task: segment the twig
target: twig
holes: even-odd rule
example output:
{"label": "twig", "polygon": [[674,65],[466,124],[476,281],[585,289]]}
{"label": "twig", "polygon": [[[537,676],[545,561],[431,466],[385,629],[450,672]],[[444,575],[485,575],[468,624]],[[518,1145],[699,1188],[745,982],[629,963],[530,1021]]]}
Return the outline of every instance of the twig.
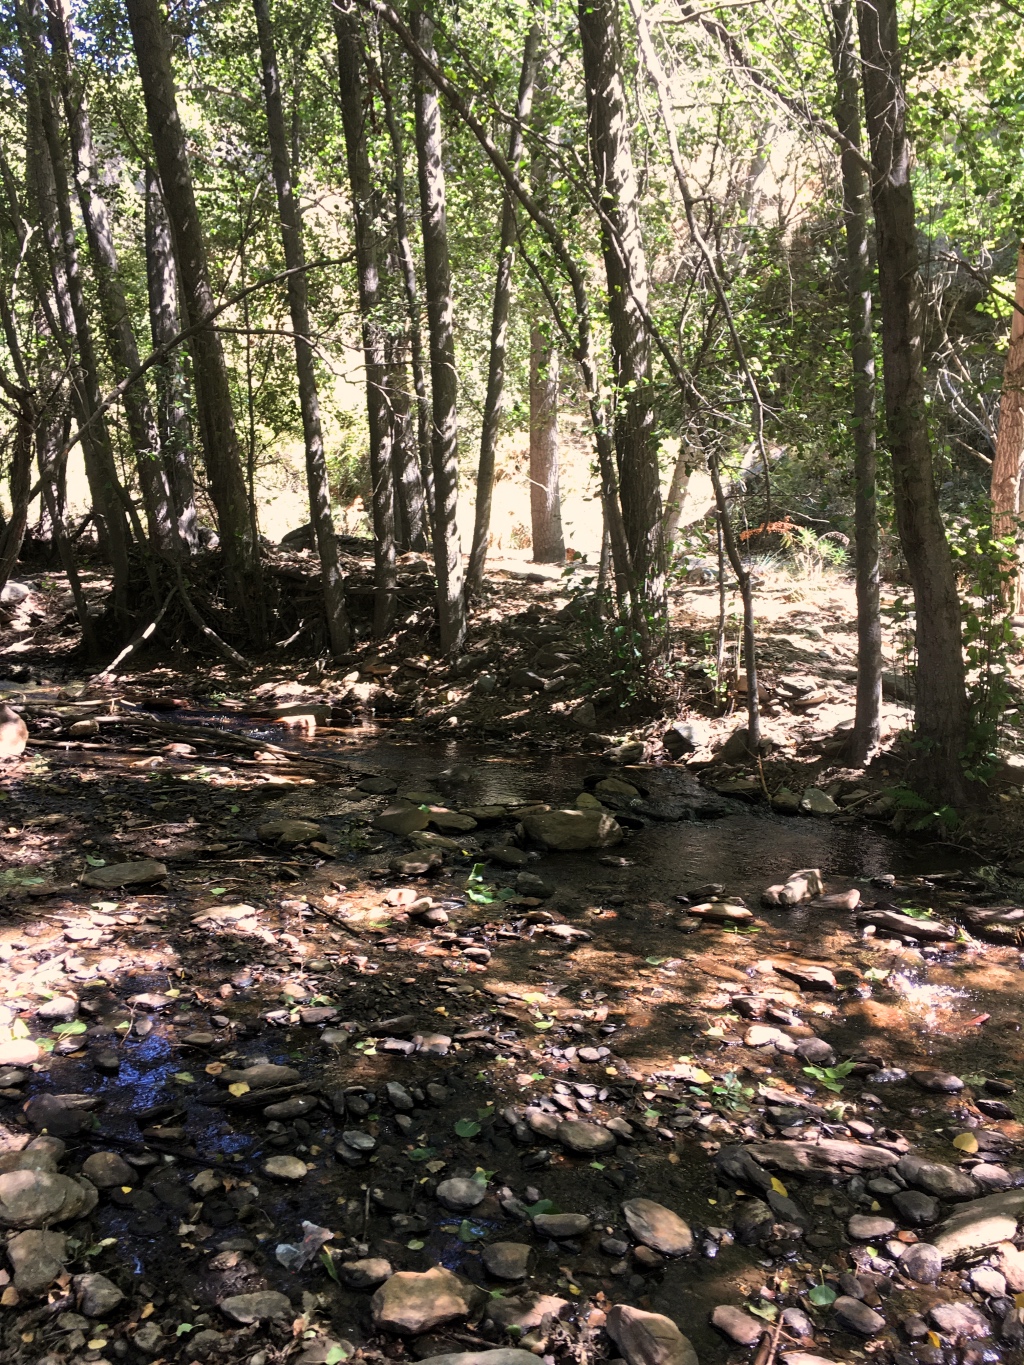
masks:
{"label": "twig", "polygon": [[167,611],[178,587],[172,587],[160,609],[152,620],[138,629],[126,645],[108,666],[89,679],[89,685],[109,681],[118,665],[133,653],[145,642],[149,640]]}

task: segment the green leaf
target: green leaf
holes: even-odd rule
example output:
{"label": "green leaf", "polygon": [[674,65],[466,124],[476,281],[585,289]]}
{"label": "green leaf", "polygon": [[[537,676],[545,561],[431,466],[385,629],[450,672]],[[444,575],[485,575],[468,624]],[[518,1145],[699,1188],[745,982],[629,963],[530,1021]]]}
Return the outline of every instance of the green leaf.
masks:
{"label": "green leaf", "polygon": [[808,1300],[812,1305],[820,1307],[828,1307],[837,1299],[836,1291],[826,1284],[820,1284],[813,1287],[808,1294]]}
{"label": "green leaf", "polygon": [[486,1234],[484,1230],[471,1224],[468,1219],[463,1219],[459,1227],[458,1236],[461,1242],[467,1244],[483,1238]]}
{"label": "green leaf", "polygon": [[472,1138],[479,1134],[481,1130],[481,1125],[474,1120],[467,1118],[457,1120],[454,1126],[454,1130],[457,1136],[464,1138]]}
{"label": "green leaf", "polygon": [[595,1161],[589,1164],[591,1168],[600,1171],[606,1169],[605,1164],[598,1161]]}
{"label": "green leaf", "polygon": [[749,1311],[756,1316],[773,1323],[777,1319],[779,1311],[777,1306],[766,1302],[765,1304],[749,1305]]}
{"label": "green leaf", "polygon": [[351,1353],[348,1349],[340,1345],[334,1345],[328,1352],[324,1359],[325,1365],[340,1365],[340,1363],[348,1358]]}
{"label": "green leaf", "polygon": [[84,1034],[87,1030],[87,1026],[85,1022],[78,1019],[62,1022],[54,1026],[53,1033],[60,1037]]}
{"label": "green leaf", "polygon": [[555,1205],[553,1201],[549,1199],[542,1199],[531,1205],[525,1207],[525,1211],[532,1219],[539,1214],[545,1214],[555,1211]]}
{"label": "green leaf", "polygon": [[102,867],[106,865],[106,860],[89,854],[85,854],[86,862],[93,867]]}
{"label": "green leaf", "polygon": [[185,1322],[178,1325],[175,1333],[176,1337],[180,1337],[185,1334],[194,1330],[194,1325],[190,1323]]}
{"label": "green leaf", "polygon": [[436,1149],[429,1147],[421,1147],[413,1150],[408,1154],[411,1161],[420,1162],[430,1160],[436,1153]]}
{"label": "green leaf", "polygon": [[653,966],[659,966],[664,963],[667,959],[663,957],[655,956],[650,956],[644,959],[646,963]]}
{"label": "green leaf", "polygon": [[336,1267],[332,1256],[326,1248],[322,1248],[319,1257],[321,1263],[324,1267],[329,1275],[335,1282],[340,1283]]}
{"label": "green leaf", "polygon": [[184,1072],[174,1073],[173,1078],[175,1081],[181,1084],[187,1084],[194,1083],[195,1078],[189,1071],[182,1071]]}
{"label": "green leaf", "polygon": [[425,1246],[425,1242],[420,1239],[414,1238],[407,1242],[406,1245],[407,1249],[414,1251],[422,1250]]}

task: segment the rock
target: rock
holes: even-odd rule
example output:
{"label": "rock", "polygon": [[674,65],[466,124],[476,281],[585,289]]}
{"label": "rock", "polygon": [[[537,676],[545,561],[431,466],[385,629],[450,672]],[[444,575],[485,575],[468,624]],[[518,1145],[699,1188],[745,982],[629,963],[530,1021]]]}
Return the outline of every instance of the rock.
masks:
{"label": "rock", "polygon": [[859,924],[874,924],[877,929],[902,938],[912,938],[916,940],[945,941],[955,939],[956,931],[952,925],[933,920],[924,920],[901,914],[893,909],[861,911],[857,917]]}
{"label": "rock", "polygon": [[451,1036],[438,1033],[418,1033],[413,1034],[412,1041],[416,1052],[427,1055],[446,1056],[451,1048],[452,1040]]}
{"label": "rock", "polygon": [[775,1046],[782,1052],[795,1053],[796,1045],[792,1038],[780,1029],[769,1025],[754,1024],[745,1032],[743,1040],[745,1046],[756,1047]]}
{"label": "rock", "polygon": [[805,1063],[824,1067],[831,1066],[836,1060],[833,1048],[823,1039],[815,1037],[799,1041],[796,1046],[796,1053]]}
{"label": "rock", "polygon": [[429,812],[414,805],[397,805],[386,808],[373,820],[373,828],[401,836],[406,836],[412,832],[425,830],[429,822]]}
{"label": "rock", "polygon": [[[28,740],[28,728],[23,718],[7,704],[0,704],[0,759],[16,758],[23,754]],[[5,590],[11,585],[5,583]]]}
{"label": "rock", "polygon": [[569,1120],[558,1123],[556,1133],[557,1139],[570,1151],[578,1155],[595,1156],[613,1151],[616,1145],[615,1135],[607,1129],[596,1124],[581,1120]]}
{"label": "rock", "polygon": [[1024,1211],[1024,1190],[1012,1190],[989,1195],[966,1204],[959,1208],[935,1230],[933,1241],[944,1262],[951,1260],[963,1252],[979,1250],[1012,1240],[1017,1232],[1018,1222]]}
{"label": "rock", "polygon": [[0,1043],[0,1065],[18,1067],[29,1066],[39,1061],[42,1055],[42,1049],[34,1042],[28,1039],[14,1039]]}
{"label": "rock", "polygon": [[165,879],[168,875],[168,869],[163,863],[153,860],[142,860],[92,869],[80,878],[83,885],[105,889],[116,889],[124,886],[154,883]]}
{"label": "rock", "polygon": [[711,1324],[726,1336],[740,1346],[749,1347],[756,1345],[765,1329],[765,1324],[737,1307],[729,1305],[719,1305],[711,1312]]}
{"label": "rock", "polygon": [[621,1304],[615,1304],[608,1312],[605,1326],[609,1335],[616,1344],[629,1365],[698,1365],[697,1355],[692,1345],[669,1317]]}
{"label": "rock", "polygon": [[119,1306],[126,1298],[122,1290],[104,1275],[97,1273],[87,1273],[74,1276],[72,1280],[79,1311],[89,1318],[103,1318]]}
{"label": "rock", "polygon": [[126,1186],[133,1187],[137,1182],[136,1172],[116,1152],[99,1151],[89,1156],[82,1165],[82,1174],[99,1189],[107,1189]]}
{"label": "rock", "polygon": [[817,964],[776,961],[774,964],[776,972],[795,981],[801,990],[812,992],[832,991],[836,989],[836,980],[832,972],[827,968]]}
{"label": "rock", "polygon": [[324,832],[321,826],[313,822],[297,819],[280,819],[264,823],[256,828],[257,837],[266,842],[273,842],[282,847],[294,847],[323,837]]}
{"label": "rock", "polygon": [[932,1223],[939,1217],[939,1202],[937,1198],[917,1190],[901,1190],[892,1196],[893,1203],[904,1222],[913,1227],[917,1227]]}
{"label": "rock", "polygon": [[570,1304],[565,1300],[554,1296],[535,1293],[523,1293],[516,1297],[507,1297],[496,1294],[485,1307],[485,1319],[504,1331],[516,1331],[523,1333],[540,1326],[546,1317],[554,1321],[569,1314]]}
{"label": "rock", "polygon": [[525,1349],[509,1347],[486,1350],[449,1353],[427,1357],[418,1365],[537,1365],[538,1357]]}
{"label": "rock", "polygon": [[488,859],[509,867],[523,867],[529,860],[529,855],[523,850],[513,846],[504,845],[488,848],[487,853]]}
{"label": "rock", "polygon": [[121,1063],[120,1057],[114,1049],[108,1048],[99,1050],[92,1055],[92,1064],[97,1071],[109,1075],[116,1075],[120,1069]]}
{"label": "rock", "polygon": [[847,1330],[865,1336],[874,1336],[885,1328],[885,1318],[857,1299],[850,1296],[841,1296],[833,1303],[833,1310],[841,1326]]}
{"label": "rock", "polygon": [[1016,1294],[1024,1291],[1024,1253],[1009,1242],[1003,1242],[996,1247],[993,1258],[993,1262],[1005,1279],[1009,1290]]}
{"label": "rock", "polygon": [[32,1296],[43,1293],[62,1272],[67,1255],[67,1240],[64,1235],[56,1232],[31,1229],[17,1234],[7,1243],[7,1253],[14,1275],[14,1286],[20,1293]]}
{"label": "rock", "polygon": [[507,1281],[516,1281],[524,1279],[529,1272],[532,1250],[529,1245],[513,1242],[497,1242],[485,1246],[482,1253],[482,1262],[487,1272],[495,1278]]}
{"label": "rock", "polygon": [[746,1150],[754,1160],[764,1165],[796,1173],[812,1171],[835,1173],[855,1172],[886,1169],[897,1164],[900,1155],[882,1147],[840,1140],[825,1140],[819,1142],[793,1141],[771,1141],[751,1144]]}
{"label": "rock", "polygon": [[[148,1320],[140,1326],[131,1339],[135,1348],[145,1355],[157,1355],[164,1349],[166,1342],[165,1334],[158,1323]],[[212,1349],[223,1341],[223,1335],[215,1331],[203,1331],[189,1337],[189,1353],[202,1361]]]}
{"label": "rock", "polygon": [[749,747],[749,732],[747,727],[739,727],[730,734],[724,743],[715,753],[715,760],[729,765],[743,763],[752,757],[751,751]]}
{"label": "rock", "polygon": [[391,1277],[393,1270],[391,1264],[385,1258],[376,1257],[344,1262],[334,1262],[340,1281],[353,1289],[374,1289]]}
{"label": "rock", "polygon": [[542,899],[546,899],[554,894],[554,889],[540,877],[525,871],[518,874],[515,884],[515,890],[520,895]]}
{"label": "rock", "polygon": [[[438,850],[421,850],[414,853],[401,854],[391,859],[389,865],[391,870],[402,876],[424,876],[440,869],[443,864],[443,855]],[[447,914],[442,910],[432,912],[444,915],[444,920],[438,922],[447,922]]]}
{"label": "rock", "polygon": [[36,1016],[41,1019],[65,1022],[72,1020],[77,1016],[79,1006],[78,1002],[74,997],[63,995],[58,995],[46,1001],[36,1009]]}
{"label": "rock", "polygon": [[663,746],[670,757],[676,760],[688,754],[695,752],[699,746],[700,740],[695,726],[686,723],[676,722],[665,731],[662,737]]}
{"label": "rock", "polygon": [[741,923],[751,921],[753,917],[752,913],[747,907],[724,901],[712,901],[689,906],[686,912],[712,922],[724,923],[737,922]]}
{"label": "rock", "polygon": [[521,822],[527,834],[533,841],[553,850],[570,851],[610,847],[621,841],[624,833],[617,821],[609,815],[600,812],[575,809],[558,810],[536,810],[524,812]]}
{"label": "rock", "polygon": [[471,816],[432,805],[428,813],[430,822],[439,830],[460,833],[465,833],[477,828],[477,821]]}
{"label": "rock", "polygon": [[817,895],[814,900],[814,908],[845,911],[855,910],[861,903],[861,892],[856,888],[852,888],[846,891]]}
{"label": "rock", "polygon": [[588,732],[593,730],[596,726],[596,710],[592,702],[584,702],[571,712],[570,722],[574,729]]}
{"label": "rock", "polygon": [[297,1157],[289,1155],[272,1156],[264,1162],[263,1169],[265,1174],[279,1180],[294,1182],[304,1179],[307,1174],[307,1164]]}
{"label": "rock", "polygon": [[446,1269],[436,1266],[425,1272],[398,1272],[377,1289],[370,1303],[374,1324],[383,1331],[402,1336],[416,1335],[468,1315],[479,1301],[480,1291]]}
{"label": "rock", "polygon": [[223,1071],[217,1078],[220,1083],[227,1085],[239,1083],[248,1085],[250,1091],[298,1083],[301,1078],[300,1074],[295,1068],[271,1063],[259,1063],[243,1069]]}
{"label": "rock", "polygon": [[823,887],[820,869],[815,868],[798,870],[790,875],[779,891],[778,904],[789,906],[799,904],[821,894]]}
{"label": "rock", "polygon": [[909,1245],[899,1263],[901,1272],[911,1279],[924,1284],[935,1283],[941,1273],[942,1265],[942,1255],[937,1247],[928,1243],[920,1242]]}
{"label": "rock", "polygon": [[966,1173],[942,1163],[929,1161],[915,1154],[907,1153],[897,1162],[896,1171],[908,1184],[916,1186],[939,1198],[950,1200],[961,1200],[975,1198],[979,1192],[978,1184]]}
{"label": "rock", "polygon": [[31,1140],[21,1151],[9,1151],[0,1157],[0,1174],[18,1170],[32,1170],[56,1172],[66,1153],[65,1143],[58,1137],[47,1134],[43,1134]]}
{"label": "rock", "polygon": [[247,1325],[270,1319],[290,1319],[293,1315],[293,1309],[290,1301],[286,1295],[277,1291],[267,1290],[227,1297],[218,1305],[225,1315],[241,1325]]}
{"label": "rock", "polygon": [[415,1106],[415,1102],[404,1086],[396,1082],[388,1082],[385,1091],[388,1101],[396,1111],[403,1113],[411,1112]]}
{"label": "rock", "polygon": [[941,1303],[933,1306],[928,1312],[928,1318],[938,1330],[954,1337],[973,1339],[987,1337],[992,1334],[992,1326],[984,1314],[976,1307],[968,1303]]}
{"label": "rock", "polygon": [[1000,1331],[1001,1339],[1013,1345],[1019,1346],[1024,1343],[1024,1310],[1015,1308],[1007,1313],[1003,1320]]}
{"label": "rock", "polygon": [[263,1117],[269,1120],[281,1121],[303,1116],[316,1108],[318,1102],[315,1096],[299,1094],[270,1105],[263,1109]]}
{"label": "rock", "polygon": [[12,1228],[33,1228],[82,1217],[96,1206],[98,1196],[95,1187],[85,1180],[76,1180],[54,1172],[31,1170],[16,1170],[0,1175],[0,1226]]}
{"label": "rock", "polygon": [[857,1214],[850,1218],[847,1225],[848,1233],[852,1240],[865,1241],[886,1238],[896,1231],[896,1224],[890,1219],[883,1216]]}
{"label": "rock", "polygon": [[688,1255],[693,1250],[693,1235],[688,1223],[667,1207],[646,1198],[637,1198],[625,1202],[622,1207],[629,1229],[637,1240],[656,1251],[668,1256]]}
{"label": "rock", "polygon": [[945,1093],[958,1093],[963,1090],[964,1086],[962,1079],[954,1075],[931,1069],[924,1069],[910,1073],[912,1080],[922,1089],[930,1092]]}
{"label": "rock", "polygon": [[979,1292],[990,1297],[1004,1297],[1007,1290],[1007,1283],[1005,1277],[997,1270],[990,1266],[981,1266],[973,1269],[970,1276],[972,1287]]}
{"label": "rock", "polygon": [[591,1220],[587,1215],[576,1213],[566,1213],[552,1214],[536,1214],[533,1220],[534,1227],[544,1235],[555,1240],[559,1240],[580,1237],[591,1228]]}
{"label": "rock", "polygon": [[801,799],[800,795],[787,787],[782,787],[771,797],[771,805],[777,812],[785,814],[795,814],[799,812],[801,804]]}
{"label": "rock", "polygon": [[397,789],[397,783],[390,779],[382,776],[371,776],[361,780],[356,784],[357,790],[374,795],[392,795]]}
{"label": "rock", "polygon": [[762,1200],[755,1198],[748,1198],[738,1205],[734,1218],[734,1229],[736,1240],[745,1246],[754,1246],[765,1240],[775,1223],[775,1215],[771,1208]]}
{"label": "rock", "polygon": [[466,1211],[476,1207],[486,1196],[486,1183],[469,1178],[451,1178],[439,1183],[436,1193],[438,1200],[447,1208],[454,1211]]}
{"label": "rock", "polygon": [[828,817],[838,815],[841,809],[832,798],[819,788],[809,787],[804,790],[799,809],[805,813],[821,817]]}

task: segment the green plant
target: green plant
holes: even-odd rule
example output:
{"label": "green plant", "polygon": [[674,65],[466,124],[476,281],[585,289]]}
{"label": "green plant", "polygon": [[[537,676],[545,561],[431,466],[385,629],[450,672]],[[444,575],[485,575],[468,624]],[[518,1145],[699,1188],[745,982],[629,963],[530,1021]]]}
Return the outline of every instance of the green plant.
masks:
{"label": "green plant", "polygon": [[855,1063],[851,1061],[847,1061],[834,1066],[824,1067],[809,1065],[802,1068],[803,1072],[817,1080],[825,1088],[833,1093],[840,1094],[844,1088],[842,1082],[853,1070]]}

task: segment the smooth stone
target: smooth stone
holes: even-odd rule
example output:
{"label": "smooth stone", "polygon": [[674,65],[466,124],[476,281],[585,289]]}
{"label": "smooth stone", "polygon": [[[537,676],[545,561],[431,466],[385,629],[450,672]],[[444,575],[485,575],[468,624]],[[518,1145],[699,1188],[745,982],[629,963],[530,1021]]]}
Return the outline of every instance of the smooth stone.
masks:
{"label": "smooth stone", "polygon": [[43,1054],[41,1048],[35,1043],[29,1039],[14,1039],[0,1043],[0,1065],[18,1067],[29,1066],[39,1061]]}
{"label": "smooth stone", "polygon": [[921,1089],[935,1093],[957,1093],[963,1090],[964,1084],[962,1079],[954,1075],[931,1069],[923,1069],[909,1073],[910,1077]]}
{"label": "smooth stone", "polygon": [[554,894],[554,888],[540,877],[529,872],[523,871],[518,874],[515,884],[515,890],[519,895],[543,899],[548,898]]}
{"label": "smooth stone", "polygon": [[711,1324],[739,1346],[750,1347],[756,1345],[765,1329],[765,1324],[737,1307],[729,1305],[719,1305],[711,1313]]}
{"label": "smooth stone", "polygon": [[418,807],[418,806],[391,806],[379,814],[372,823],[374,828],[400,836],[406,836],[411,833],[424,830],[429,822],[429,812]]}
{"label": "smooth stone", "polygon": [[1007,1286],[1005,1277],[997,1270],[990,1266],[981,1266],[973,1269],[970,1276],[972,1287],[979,1292],[990,1297],[1001,1297],[1006,1294]]}
{"label": "smooth stone", "polygon": [[770,1141],[751,1144],[742,1150],[754,1162],[798,1174],[804,1172],[849,1173],[887,1169],[897,1164],[899,1155],[879,1146],[837,1139],[824,1139],[818,1142],[796,1141]]}
{"label": "smooth stone", "polygon": [[800,809],[806,813],[816,816],[826,817],[838,815],[841,809],[832,798],[819,788],[811,787],[805,789],[800,804]]}
{"label": "smooth stone", "polygon": [[924,1284],[931,1284],[936,1282],[942,1270],[942,1254],[936,1246],[922,1241],[909,1245],[899,1262],[901,1272],[914,1281]]}
{"label": "smooth stone", "polygon": [[860,1241],[886,1238],[896,1230],[896,1224],[890,1219],[883,1216],[858,1214],[853,1216],[848,1220],[847,1229],[849,1235],[852,1239]]}
{"label": "smooth stone", "polygon": [[478,827],[477,821],[471,816],[442,808],[432,807],[429,812],[429,822],[442,832],[455,832],[459,833],[468,832]]}
{"label": "smooth stone", "polygon": [[263,1169],[264,1173],[274,1178],[290,1182],[296,1182],[305,1178],[308,1173],[306,1163],[294,1156],[288,1155],[272,1156],[264,1162]]}
{"label": "smooth stone", "polygon": [[265,823],[257,827],[257,837],[266,842],[273,842],[283,847],[293,847],[319,838],[324,834],[321,826],[315,823],[299,819],[281,819]]}
{"label": "smooth stone", "polygon": [[667,1256],[679,1256],[689,1254],[693,1248],[693,1235],[688,1223],[673,1211],[654,1201],[642,1197],[624,1202],[622,1207],[628,1227],[636,1239],[648,1247]]}
{"label": "smooth stone", "polygon": [[568,1120],[557,1124],[556,1137],[569,1151],[580,1155],[595,1156],[613,1151],[616,1145],[615,1135],[599,1125],[581,1120]]}
{"label": "smooth stone", "polygon": [[576,1213],[562,1213],[558,1214],[537,1214],[533,1220],[534,1226],[538,1231],[555,1240],[574,1238],[584,1235],[591,1227],[591,1220],[587,1215]]}
{"label": "smooth stone", "polygon": [[271,1063],[259,1063],[243,1069],[225,1071],[219,1075],[218,1080],[225,1085],[240,1083],[246,1084],[251,1091],[284,1085],[297,1084],[301,1079],[300,1073],[295,1068]]}
{"label": "smooth stone", "polygon": [[530,1261],[533,1253],[531,1247],[525,1244],[513,1242],[497,1242],[485,1246],[482,1253],[482,1262],[487,1272],[495,1278],[507,1281],[516,1281],[524,1279],[529,1272]]}
{"label": "smooth stone", "polygon": [[438,1200],[447,1208],[454,1211],[464,1211],[472,1209],[482,1202],[486,1194],[486,1186],[483,1182],[468,1178],[454,1177],[441,1182],[438,1186],[436,1192]]}
{"label": "smooth stone", "polygon": [[64,1142],[58,1137],[45,1133],[29,1142],[20,1152],[8,1152],[0,1157],[0,1174],[17,1170],[32,1170],[56,1172],[66,1150]]}
{"label": "smooth stone", "polygon": [[269,1120],[281,1121],[303,1116],[311,1111],[316,1107],[318,1102],[315,1096],[300,1094],[270,1105],[263,1109],[263,1117]]}
{"label": "smooth stone", "polygon": [[292,1304],[286,1295],[280,1292],[268,1290],[232,1296],[221,1301],[219,1307],[224,1314],[239,1324],[246,1325],[270,1319],[286,1319],[293,1316]]}
{"label": "smooth stone", "polygon": [[117,1153],[101,1151],[93,1153],[82,1164],[82,1174],[99,1189],[107,1189],[126,1186],[134,1186],[138,1179],[136,1172]]}
{"label": "smooth stone", "polygon": [[857,1299],[850,1296],[841,1296],[833,1303],[833,1310],[840,1325],[846,1329],[864,1336],[874,1336],[885,1328],[885,1318]]}
{"label": "smooth stone", "polygon": [[388,1260],[378,1257],[345,1262],[335,1262],[339,1279],[350,1288],[359,1289],[374,1289],[391,1277],[393,1269]]}
{"label": "smooth stone", "polygon": [[938,1330],[954,1337],[975,1338],[983,1338],[992,1335],[992,1326],[986,1316],[976,1307],[968,1303],[944,1303],[934,1305],[928,1312],[928,1318]]}
{"label": "smooth stone", "polygon": [[796,1055],[808,1064],[822,1066],[831,1066],[835,1061],[835,1054],[833,1048],[823,1039],[815,1037],[799,1041],[796,1046]]}
{"label": "smooth stone", "polygon": [[38,1007],[35,1014],[40,1019],[66,1022],[72,1020],[77,1016],[79,1005],[77,1000],[69,996],[55,996]]}
{"label": "smooth stone", "polygon": [[122,1290],[104,1275],[97,1273],[87,1273],[74,1276],[72,1282],[75,1292],[79,1311],[89,1318],[102,1318],[118,1307],[126,1298]]}
{"label": "smooth stone", "polygon": [[14,1285],[22,1294],[31,1295],[42,1294],[62,1272],[67,1255],[67,1238],[61,1233],[31,1229],[17,1234],[7,1243],[7,1253],[14,1275]]}
{"label": "smooth stone", "polygon": [[81,1217],[95,1209],[98,1198],[97,1189],[86,1180],[75,1180],[58,1173],[23,1169],[0,1174],[0,1226],[12,1228],[31,1228]]}
{"label": "smooth stone", "polygon": [[404,1086],[396,1082],[388,1082],[385,1088],[386,1096],[389,1102],[396,1111],[406,1113],[411,1111],[415,1106],[415,1102]]}
{"label": "smooth stone", "polygon": [[944,1262],[953,1259],[963,1252],[979,1250],[1013,1240],[1017,1233],[1018,1223],[1024,1212],[1024,1190],[1012,1190],[989,1195],[961,1206],[936,1229],[932,1239]]}
{"label": "smooth stone", "polygon": [[539,1136],[546,1140],[556,1140],[560,1121],[554,1115],[541,1110],[533,1109],[527,1111],[526,1120],[528,1127]]}
{"label": "smooth stone", "polygon": [[481,1292],[446,1269],[436,1266],[424,1272],[397,1272],[376,1290],[371,1301],[371,1308],[374,1324],[383,1331],[401,1336],[416,1335],[468,1315],[479,1301]]}
{"label": "smooth stone", "polygon": [[114,889],[129,885],[146,884],[164,880],[168,875],[168,870],[164,863],[153,860],[142,860],[92,869],[80,878],[83,885],[105,889]]}
{"label": "smooth stone", "polygon": [[669,1317],[622,1304],[616,1304],[608,1311],[605,1326],[609,1335],[616,1344],[629,1365],[698,1365],[697,1355],[691,1343]]}
{"label": "smooth stone", "polygon": [[613,846],[621,841],[624,833],[617,821],[609,815],[600,812],[576,809],[548,810],[537,810],[525,812],[522,817],[522,824],[527,834],[533,841],[553,850],[574,851]]}
{"label": "smooth stone", "polygon": [[901,1218],[913,1228],[936,1222],[940,1212],[939,1200],[932,1195],[916,1190],[901,1190],[892,1196],[893,1203]]}
{"label": "smooth stone", "polygon": [[95,1069],[103,1074],[114,1075],[120,1070],[121,1059],[118,1053],[112,1049],[102,1049],[91,1056],[91,1060]]}
{"label": "smooth stone", "polygon": [[521,1334],[542,1325],[545,1317],[556,1320],[568,1315],[570,1306],[567,1301],[556,1296],[527,1292],[514,1297],[501,1295],[494,1296],[485,1308],[486,1320],[505,1331],[514,1331]]}
{"label": "smooth stone", "polygon": [[907,1154],[900,1159],[896,1167],[897,1172],[909,1184],[919,1187],[935,1197],[954,1201],[974,1198],[980,1192],[976,1182],[966,1173],[943,1163],[929,1161],[914,1154]]}

